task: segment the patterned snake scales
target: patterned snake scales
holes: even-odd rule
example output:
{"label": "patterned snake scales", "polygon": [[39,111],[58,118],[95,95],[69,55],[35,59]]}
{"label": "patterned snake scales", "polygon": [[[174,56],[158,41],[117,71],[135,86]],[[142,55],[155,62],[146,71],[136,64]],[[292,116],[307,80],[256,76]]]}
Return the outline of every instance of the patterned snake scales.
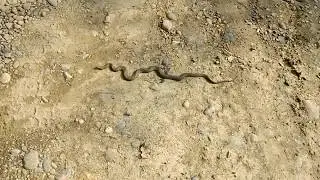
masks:
{"label": "patterned snake scales", "polygon": [[176,81],[180,81],[186,78],[187,77],[201,77],[205,79],[208,82],[212,84],[216,84],[228,82],[230,82],[233,80],[228,80],[214,81],[211,79],[210,79],[208,75],[199,73],[183,73],[179,75],[171,75],[167,73],[162,69],[158,66],[150,66],[146,68],[141,68],[136,70],[130,75],[129,75],[126,67],[124,66],[119,66],[117,67],[112,64],[112,63],[108,63],[102,66],[96,67],[93,69],[99,70],[103,70],[109,68],[111,71],[116,72],[121,71],[122,73],[123,78],[127,81],[131,81],[135,79],[141,73],[149,73],[153,71],[161,78],[164,79],[168,79]]}

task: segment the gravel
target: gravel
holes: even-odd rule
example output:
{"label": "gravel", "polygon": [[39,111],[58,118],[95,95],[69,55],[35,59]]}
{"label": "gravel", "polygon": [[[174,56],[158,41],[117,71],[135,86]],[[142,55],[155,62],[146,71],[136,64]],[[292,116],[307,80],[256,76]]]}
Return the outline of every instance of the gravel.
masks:
{"label": "gravel", "polygon": [[24,156],[23,160],[23,164],[25,169],[32,170],[36,169],[39,163],[39,153],[36,151],[32,150]]}
{"label": "gravel", "polygon": [[[50,6],[57,6],[59,1],[57,0],[47,0],[48,3],[42,0],[20,0],[22,1],[16,0],[0,0],[0,60],[6,63],[2,67],[2,72],[8,72],[12,71],[12,67],[15,61],[14,58],[15,53],[12,47],[11,43],[13,39],[18,38],[23,31],[24,25],[34,18],[39,18],[42,11],[50,11]],[[10,76],[6,76],[7,79]]]}

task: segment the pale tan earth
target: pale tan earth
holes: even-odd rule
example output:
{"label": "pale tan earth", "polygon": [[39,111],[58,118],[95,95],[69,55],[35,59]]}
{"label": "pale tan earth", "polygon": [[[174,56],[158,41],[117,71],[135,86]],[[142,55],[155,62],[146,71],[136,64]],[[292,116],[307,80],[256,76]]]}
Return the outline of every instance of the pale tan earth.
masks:
{"label": "pale tan earth", "polygon": [[[14,65],[3,65],[0,74],[9,73],[11,78],[9,83],[0,83],[0,179],[86,179],[90,180],[113,179],[288,179],[303,180],[320,178],[320,130],[319,126],[320,80],[320,0],[163,0],[69,0],[58,2],[57,6],[49,8],[43,16],[37,16],[23,25],[23,31],[12,39]],[[119,72],[93,70],[95,66],[101,65],[109,61],[117,65],[124,65],[131,71],[152,65],[166,66],[172,75],[187,72],[206,73],[215,80],[234,79],[231,83],[213,85],[200,78],[188,78],[182,81],[162,80],[154,73],[142,74],[133,81],[124,81]],[[26,155],[31,151],[36,151],[39,155],[35,161],[37,168],[26,169]],[[170,20],[170,31],[161,25],[164,20]],[[49,3],[43,1],[47,8]]]}

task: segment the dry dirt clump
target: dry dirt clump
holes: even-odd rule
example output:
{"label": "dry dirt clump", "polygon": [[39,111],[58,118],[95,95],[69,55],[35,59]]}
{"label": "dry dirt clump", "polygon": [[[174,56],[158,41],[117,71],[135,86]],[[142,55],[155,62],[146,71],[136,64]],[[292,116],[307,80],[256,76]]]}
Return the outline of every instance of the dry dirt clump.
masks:
{"label": "dry dirt clump", "polygon": [[[316,0],[213,0],[209,1],[181,0],[170,1],[146,0],[67,0],[0,0],[0,179],[55,179],[59,180],[72,179],[100,180],[111,179],[320,179],[320,127],[320,2]],[[136,69],[155,65],[160,67],[166,72],[177,75],[185,72],[205,73],[215,80],[234,79],[231,83],[213,85],[200,78],[187,78],[179,82],[160,78],[155,73],[141,74],[133,81],[124,81],[119,73],[108,70],[98,71],[93,68],[108,63],[126,66],[131,73]]]}

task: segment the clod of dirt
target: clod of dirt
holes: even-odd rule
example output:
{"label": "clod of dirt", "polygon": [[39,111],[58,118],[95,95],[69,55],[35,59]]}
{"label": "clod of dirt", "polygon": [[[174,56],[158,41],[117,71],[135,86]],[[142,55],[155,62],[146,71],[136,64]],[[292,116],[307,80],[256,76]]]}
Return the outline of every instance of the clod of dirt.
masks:
{"label": "clod of dirt", "polygon": [[310,100],[306,100],[302,103],[304,103],[305,109],[307,113],[309,118],[314,119],[319,119],[320,115],[320,108],[314,101]]}
{"label": "clod of dirt", "polygon": [[24,168],[30,170],[36,169],[39,163],[39,153],[36,151],[32,150],[24,156],[23,160]]}
{"label": "clod of dirt", "polygon": [[173,28],[173,23],[169,20],[163,20],[162,25],[162,27],[165,31],[170,32]]}
{"label": "clod of dirt", "polygon": [[8,73],[3,73],[0,78],[0,82],[4,84],[5,84],[9,83],[11,79],[11,75]]}

